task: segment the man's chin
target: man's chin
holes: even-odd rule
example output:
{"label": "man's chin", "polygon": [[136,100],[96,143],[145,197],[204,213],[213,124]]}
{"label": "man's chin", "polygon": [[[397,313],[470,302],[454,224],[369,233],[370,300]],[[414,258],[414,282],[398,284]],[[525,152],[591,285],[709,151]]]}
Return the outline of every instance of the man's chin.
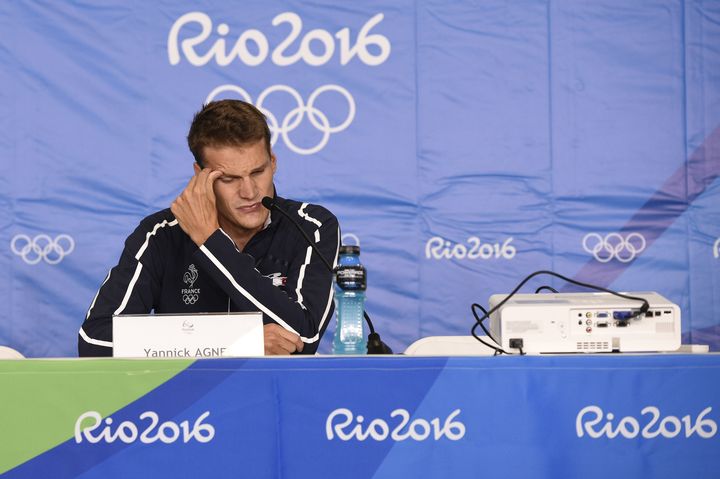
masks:
{"label": "man's chin", "polygon": [[232,226],[239,229],[251,231],[256,230],[261,230],[265,223],[266,216],[261,214],[252,215],[252,217],[234,218],[233,217]]}

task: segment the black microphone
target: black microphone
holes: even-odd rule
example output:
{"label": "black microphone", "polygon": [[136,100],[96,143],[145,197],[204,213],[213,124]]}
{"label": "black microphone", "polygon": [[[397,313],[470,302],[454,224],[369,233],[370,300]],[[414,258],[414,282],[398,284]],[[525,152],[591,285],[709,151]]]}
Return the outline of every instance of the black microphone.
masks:
{"label": "black microphone", "polygon": [[[262,205],[267,209],[271,211],[274,209],[280,213],[291,222],[302,235],[308,244],[319,257],[330,272],[334,274],[334,269],[330,262],[326,259],[316,246],[314,242],[291,215],[281,208],[275,203],[274,199],[266,196],[261,201]],[[393,354],[392,350],[381,340],[379,334],[375,332],[374,327],[367,313],[368,312],[364,312],[364,317],[368,325],[370,332],[368,339],[367,346],[368,354]]]}

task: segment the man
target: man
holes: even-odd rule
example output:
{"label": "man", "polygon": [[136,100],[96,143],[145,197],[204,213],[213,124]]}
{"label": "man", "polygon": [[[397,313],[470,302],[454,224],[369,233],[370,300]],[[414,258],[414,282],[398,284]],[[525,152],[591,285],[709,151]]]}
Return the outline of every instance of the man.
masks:
{"label": "man", "polygon": [[194,176],[170,207],[145,218],[127,239],[119,263],[109,273],[89,308],[78,338],[80,356],[108,356],[112,354],[112,315],[121,314],[262,311],[264,324],[265,354],[314,353],[333,312],[332,275],[290,221],[275,211],[271,213],[260,204],[264,196],[274,197],[276,204],[293,215],[327,258],[336,262],[340,236],[337,219],[324,208],[281,198],[276,195],[273,180],[277,162],[270,145],[270,133],[264,117],[254,106],[236,99],[211,102],[195,115],[188,136],[189,147],[195,158]]}

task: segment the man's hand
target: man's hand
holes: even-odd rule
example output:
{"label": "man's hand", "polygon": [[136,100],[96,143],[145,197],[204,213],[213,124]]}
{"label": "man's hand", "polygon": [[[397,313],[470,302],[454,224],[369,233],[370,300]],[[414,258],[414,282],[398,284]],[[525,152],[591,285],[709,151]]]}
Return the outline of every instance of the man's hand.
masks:
{"label": "man's hand", "polygon": [[215,180],[223,175],[223,171],[205,168],[193,176],[184,190],[171,205],[171,210],[184,232],[200,247],[219,227],[216,205],[216,201],[213,186]]}
{"label": "man's hand", "polygon": [[293,333],[274,323],[264,325],[264,341],[265,355],[288,355],[293,353],[302,351],[304,344],[298,335]]}

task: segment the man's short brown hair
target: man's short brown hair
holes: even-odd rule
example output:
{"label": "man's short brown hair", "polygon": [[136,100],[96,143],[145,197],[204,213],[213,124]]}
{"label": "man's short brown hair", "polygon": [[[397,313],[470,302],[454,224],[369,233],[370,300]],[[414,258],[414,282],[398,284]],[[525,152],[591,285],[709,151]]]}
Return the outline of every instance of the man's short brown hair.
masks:
{"label": "man's short brown hair", "polygon": [[252,104],[239,100],[220,100],[208,103],[199,111],[194,116],[187,138],[189,148],[199,166],[203,167],[202,151],[206,147],[242,146],[264,140],[268,155],[271,155],[271,137],[265,116]]}

